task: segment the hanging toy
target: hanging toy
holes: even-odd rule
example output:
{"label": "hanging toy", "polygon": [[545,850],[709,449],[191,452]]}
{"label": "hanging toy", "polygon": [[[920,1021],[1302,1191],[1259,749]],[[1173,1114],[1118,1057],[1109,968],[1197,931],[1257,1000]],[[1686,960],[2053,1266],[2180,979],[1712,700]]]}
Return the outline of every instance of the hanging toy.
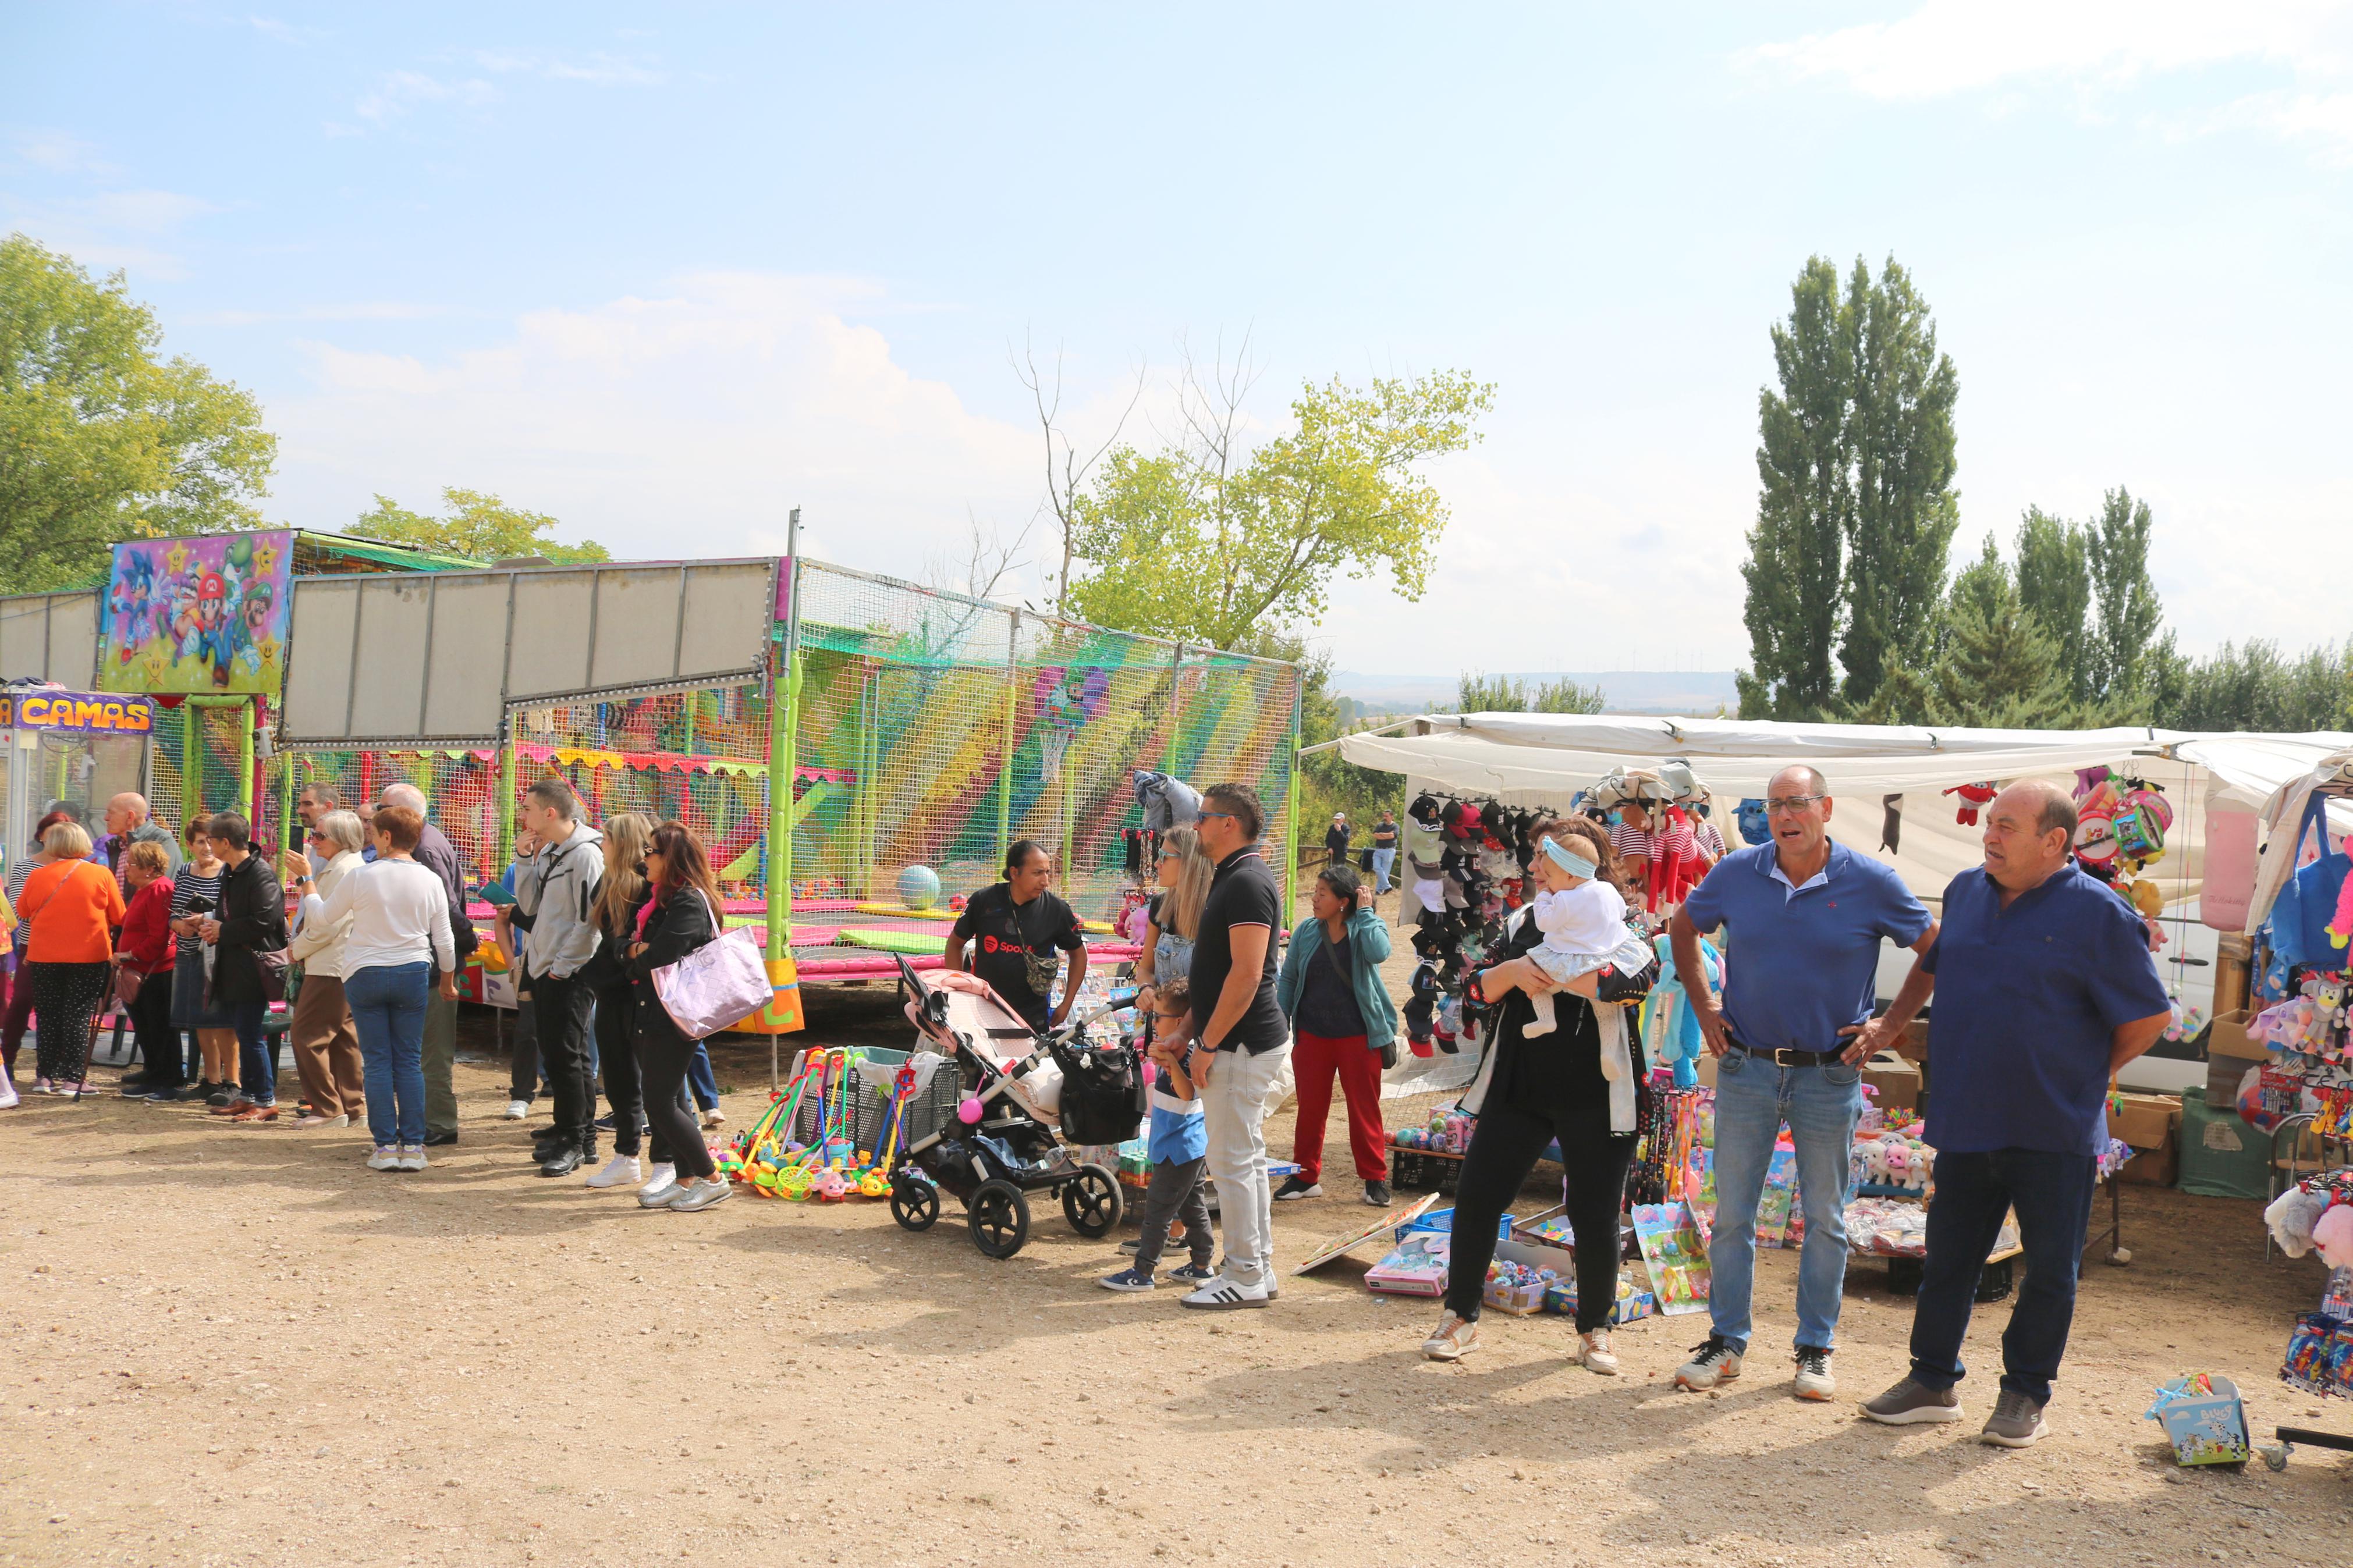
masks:
{"label": "hanging toy", "polygon": [[1957,824],[1966,826],[1978,826],[1980,809],[1993,799],[1999,792],[1998,784],[1991,780],[1952,787],[1941,792],[1948,795],[1959,795],[1961,803],[1957,812]]}
{"label": "hanging toy", "polygon": [[[1704,1038],[1672,954],[1670,938],[1662,933],[1652,940],[1661,963],[1661,979],[1642,1005],[1640,1022],[1646,1052],[1652,1064],[1671,1068],[1675,1088],[1687,1089],[1698,1087],[1696,1063],[1704,1047]],[[1722,960],[1712,943],[1703,937],[1699,944],[1712,994],[1722,985]]]}
{"label": "hanging toy", "polygon": [[2080,812],[2075,837],[2075,854],[2087,864],[2105,867],[2115,859],[2118,852],[2113,817],[2105,807],[2090,807]]}

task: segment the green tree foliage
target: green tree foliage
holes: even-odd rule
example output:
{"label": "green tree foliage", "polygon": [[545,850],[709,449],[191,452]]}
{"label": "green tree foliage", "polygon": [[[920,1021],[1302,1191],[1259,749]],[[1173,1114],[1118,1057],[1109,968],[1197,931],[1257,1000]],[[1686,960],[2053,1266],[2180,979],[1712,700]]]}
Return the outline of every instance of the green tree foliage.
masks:
{"label": "green tree foliage", "polygon": [[2016,584],[2021,605],[2055,644],[2061,681],[2070,698],[2080,702],[2095,695],[2093,647],[2100,634],[2093,616],[2093,592],[2088,531],[2031,506],[2021,522],[2016,541]]}
{"label": "green tree foliage", "polygon": [[1953,415],[1958,389],[1951,358],[1937,352],[1933,319],[1907,274],[1891,257],[1875,284],[1859,258],[1850,278],[1846,307],[1856,342],[1854,384],[1847,427],[1855,471],[1854,500],[1846,542],[1842,697],[1849,702],[1868,701],[1890,663],[1916,662],[1926,654],[1946,579],[1947,555],[1958,520],[1957,497],[1951,488],[1957,464]]}
{"label": "green tree foliage", "polygon": [[1419,597],[1450,513],[1420,467],[1432,458],[1463,449],[1478,438],[1475,422],[1492,407],[1493,387],[1447,371],[1408,380],[1377,379],[1362,391],[1337,381],[1306,386],[1290,407],[1295,427],[1244,451],[1238,402],[1229,401],[1214,417],[1189,419],[1187,440],[1154,453],[1124,446],[1110,455],[1074,508],[1076,554],[1067,602],[1072,614],[1098,624],[1229,649],[1265,626],[1310,623],[1322,614],[1334,576],[1386,577],[1408,600]]}
{"label": "green tree foliage", "polygon": [[2066,685],[2061,645],[2027,605],[2015,577],[2000,561],[1989,536],[1980,559],[1963,573],[1945,607],[1944,645],[1930,683],[1937,712],[1928,721],[1973,726],[2021,728],[2057,727],[2071,721],[2072,698]]}
{"label": "green tree foliage", "polygon": [[1791,316],[1771,329],[1778,387],[1760,391],[1759,507],[1744,570],[1752,668],[1740,676],[1744,716],[1799,719],[1868,706],[1890,667],[1920,667],[1930,656],[1957,507],[1953,415],[1958,383],[1950,357],[1938,353],[1931,313],[1905,269],[1890,258],[1875,281],[1860,258],[1843,286],[1829,260],[1815,256],[1793,284]]}
{"label": "green tree foliage", "polygon": [[2211,731],[2309,731],[2353,728],[2353,645],[2323,644],[2296,655],[2284,655],[2275,643],[2259,639],[2224,645],[2207,659],[2187,659],[2175,653],[2169,635],[2147,651],[2149,699],[2157,723],[2168,728]]}
{"label": "green tree foliage", "polygon": [[1605,696],[1600,687],[1586,687],[1564,677],[1530,685],[1525,679],[1507,677],[1489,678],[1478,672],[1464,672],[1459,675],[1455,712],[1517,712],[1596,714],[1605,711]]}
{"label": "green tree foliage", "polygon": [[449,486],[441,491],[446,515],[435,518],[408,510],[382,494],[375,495],[375,508],[363,514],[352,531],[357,536],[485,563],[536,556],[559,563],[607,562],[612,558],[606,548],[593,541],[564,545],[551,537],[559,524],[553,515],[510,507],[495,495]]}
{"label": "green tree foliage", "polygon": [[1760,390],[1759,499],[1757,521],[1749,533],[1745,621],[1751,638],[1751,668],[1739,674],[1742,714],[1750,718],[1812,719],[1828,710],[1835,693],[1834,649],[1838,630],[1841,559],[1855,499],[1846,426],[1854,378],[1854,347],[1841,307],[1836,269],[1818,256],[1810,259],[1793,287],[1790,320],[1770,329],[1779,390]]}
{"label": "green tree foliage", "polygon": [[2163,611],[2147,565],[2152,520],[2147,501],[2136,501],[2122,486],[2106,492],[2100,519],[2084,530],[2090,572],[2098,591],[2097,635],[2086,637],[2089,685],[2093,694],[2112,701],[2127,700],[2148,689],[2147,658],[2158,637]]}
{"label": "green tree foliage", "polygon": [[17,234],[0,241],[0,592],[33,591],[88,582],[103,575],[108,546],[122,538],[227,531],[256,526],[276,449],[253,396],[185,358],[160,359],[161,330],[151,310],[131,299],[121,273],[98,281],[72,260]]}

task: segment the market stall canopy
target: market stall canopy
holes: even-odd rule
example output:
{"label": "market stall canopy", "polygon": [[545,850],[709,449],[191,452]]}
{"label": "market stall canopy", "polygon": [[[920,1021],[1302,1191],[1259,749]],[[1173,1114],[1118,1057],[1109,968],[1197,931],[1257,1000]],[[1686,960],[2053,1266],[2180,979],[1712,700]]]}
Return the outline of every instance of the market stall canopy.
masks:
{"label": "market stall canopy", "polygon": [[1351,763],[1413,775],[1464,793],[1587,786],[1613,769],[1680,757],[1718,796],[1761,796],[1774,773],[1795,763],[1820,769],[1840,795],[1888,795],[2122,763],[2137,754],[2160,755],[2189,732],[2137,726],[2065,731],[1835,724],[1640,716],[1476,713],[1415,720],[1419,734],[1345,736],[1338,748]]}
{"label": "market stall canopy", "polygon": [[2263,815],[2267,841],[2271,847],[2259,862],[2255,890],[2245,922],[2250,934],[2261,927],[2289,876],[2297,868],[2300,850],[2316,856],[2322,848],[2343,847],[2343,840],[2353,828],[2353,801],[2339,794],[2327,800],[2326,807],[2333,845],[2299,845],[2283,849],[2284,829],[2303,838],[2306,808],[2314,790],[2353,791],[2353,739],[2346,746],[2316,760],[2305,773],[2282,784],[2265,803]]}

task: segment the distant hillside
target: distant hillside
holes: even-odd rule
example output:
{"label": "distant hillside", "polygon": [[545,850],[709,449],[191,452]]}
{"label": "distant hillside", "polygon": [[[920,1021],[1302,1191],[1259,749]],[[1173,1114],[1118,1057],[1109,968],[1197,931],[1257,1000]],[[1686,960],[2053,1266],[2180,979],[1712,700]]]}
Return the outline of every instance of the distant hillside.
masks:
{"label": "distant hillside", "polygon": [[[1736,713],[1738,698],[1734,671],[1615,671],[1611,672],[1490,672],[1535,684],[1565,679],[1586,686],[1598,686],[1605,692],[1610,711],[1712,716],[1720,710]],[[1451,708],[1457,689],[1457,676],[1383,675],[1335,670],[1329,689],[1350,701],[1358,716],[1400,715]]]}

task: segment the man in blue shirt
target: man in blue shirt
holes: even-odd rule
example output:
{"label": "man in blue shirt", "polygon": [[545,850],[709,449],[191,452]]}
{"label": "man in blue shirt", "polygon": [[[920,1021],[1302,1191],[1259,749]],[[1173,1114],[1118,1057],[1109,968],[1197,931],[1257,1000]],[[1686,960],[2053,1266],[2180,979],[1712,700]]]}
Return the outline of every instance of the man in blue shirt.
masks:
{"label": "man in blue shirt", "polygon": [[1979,1271],[2008,1213],[2014,1209],[2028,1268],[2003,1338],[2004,1376],[1982,1440],[2012,1448],[2030,1446],[2047,1432],[2042,1417],[2072,1323],[2079,1263],[2103,1145],[2105,1096],[2115,1071],[2149,1048],[2172,1017],[2139,915],[2071,858],[2077,814],[2066,792],[2044,781],[2026,781],[2004,789],[1985,813],[1984,866],[1956,877],[1945,894],[1944,927],[1873,1033],[1899,1031],[1935,991],[1929,1038],[1930,1102],[1926,1141],[1937,1150],[1935,1198],[1927,1209],[1926,1256],[1911,1339],[1911,1373],[1862,1408],[1873,1419],[1894,1425],[1960,1419],[1957,1384]]}
{"label": "man in blue shirt", "polygon": [[[1799,1398],[1826,1401],[1836,1391],[1829,1363],[1841,1303],[1847,1248],[1842,1212],[1851,1194],[1849,1150],[1862,1107],[1859,1065],[1870,1047],[1856,1039],[1873,1013],[1880,942],[1888,937],[1925,953],[1936,938],[1936,922],[1889,867],[1828,838],[1833,801],[1820,773],[1796,764],[1774,776],[1766,797],[1771,837],[1721,859],[1675,914],[1669,927],[1677,969],[1717,1066],[1715,1162],[1717,1205],[1710,1247],[1712,1332],[1675,1375],[1678,1387],[1704,1390],[1740,1375],[1751,1329],[1756,1215],[1781,1124],[1790,1127],[1806,1225],[1798,1289],[1795,1392]],[[1699,950],[1700,934],[1720,927],[1727,930],[1723,1009],[1711,1002]]]}

